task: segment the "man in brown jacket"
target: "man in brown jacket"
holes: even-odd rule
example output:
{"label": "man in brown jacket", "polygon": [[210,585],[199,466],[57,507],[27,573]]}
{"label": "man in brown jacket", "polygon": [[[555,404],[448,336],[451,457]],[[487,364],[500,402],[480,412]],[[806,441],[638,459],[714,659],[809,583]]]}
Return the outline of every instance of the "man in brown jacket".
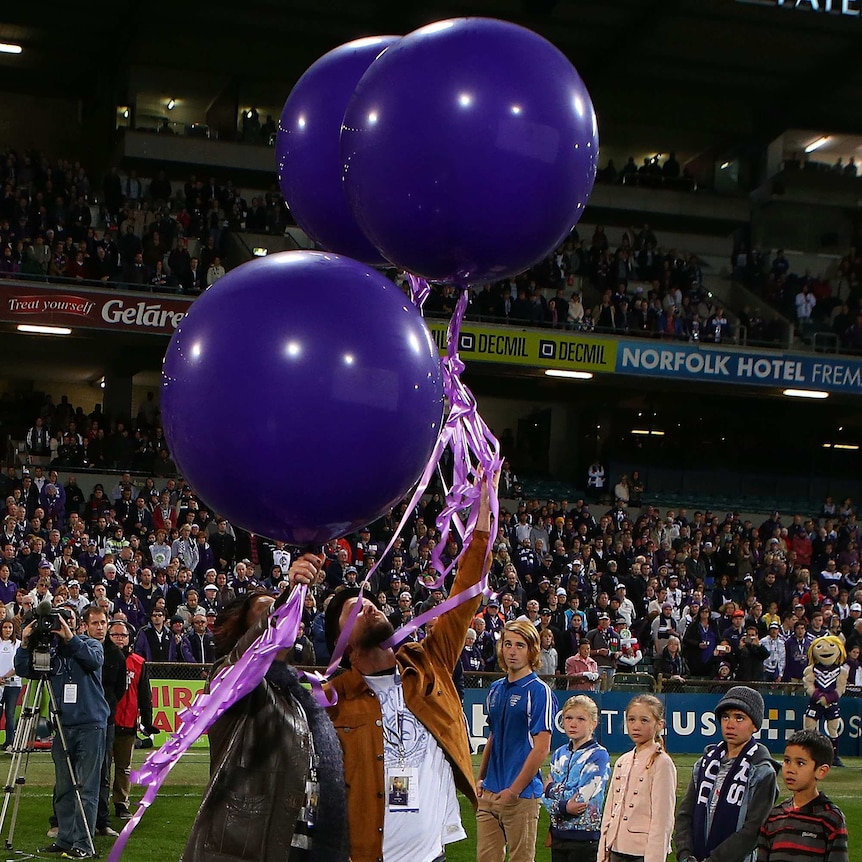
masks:
{"label": "man in brown jacket", "polygon": [[[479,599],[470,599],[441,615],[426,638],[419,643],[404,643],[395,650],[380,646],[394,633],[390,622],[369,598],[365,597],[343,657],[349,669],[331,681],[339,702],[328,711],[343,748],[352,862],[416,862],[443,858],[446,844],[466,837],[461,823],[456,787],[477,807],[468,739],[461,705],[452,677]],[[484,484],[476,530],[459,568],[452,590],[453,597],[478,583],[485,572],[491,509]],[[358,598],[356,590],[342,590],[331,600],[326,613],[326,637],[331,651]]]}

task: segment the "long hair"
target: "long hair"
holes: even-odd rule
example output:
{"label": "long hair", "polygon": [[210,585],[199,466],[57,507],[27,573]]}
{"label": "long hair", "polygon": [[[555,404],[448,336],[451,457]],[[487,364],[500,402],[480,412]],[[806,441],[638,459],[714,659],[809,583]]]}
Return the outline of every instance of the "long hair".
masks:
{"label": "long hair", "polygon": [[[650,712],[657,724],[663,722],[664,718],[664,708],[661,701],[655,696],[651,694],[637,694],[629,702],[625,711],[626,715],[633,706],[640,705],[644,707]],[[661,729],[657,727],[656,733],[654,739],[655,743],[659,746],[659,751],[654,752],[647,764],[647,768],[651,767],[659,753],[666,752]]]}
{"label": "long hair", "polygon": [[839,665],[843,664],[846,659],[846,648],[844,643],[837,637],[833,635],[827,635],[815,639],[809,647],[808,652],[808,660],[809,666],[815,663],[815,656],[813,650],[814,645],[820,641],[824,640],[828,642],[832,645],[838,648],[839,654],[839,659],[837,663]]}
{"label": "long hair", "polygon": [[530,667],[535,671],[540,667],[541,649],[538,632],[534,624],[526,620],[517,619],[505,623],[499,640],[497,644],[497,653],[498,665],[501,669],[506,667],[503,657],[503,643],[507,632],[515,633],[525,640],[528,647]]}
{"label": "long hair", "polygon": [[218,658],[228,655],[249,627],[248,620],[248,614],[255,600],[261,597],[271,597],[271,593],[263,589],[254,589],[244,595],[232,600],[222,608],[218,615],[213,628],[214,654]]}

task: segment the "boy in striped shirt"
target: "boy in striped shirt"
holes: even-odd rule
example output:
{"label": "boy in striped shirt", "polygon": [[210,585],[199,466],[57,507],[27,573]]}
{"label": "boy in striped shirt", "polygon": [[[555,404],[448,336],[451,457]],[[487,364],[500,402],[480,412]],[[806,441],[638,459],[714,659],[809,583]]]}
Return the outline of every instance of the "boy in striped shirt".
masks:
{"label": "boy in striped shirt", "polygon": [[818,789],[818,782],[825,778],[834,759],[831,741],[816,731],[804,730],[794,734],[787,742],[783,762],[783,779],[792,796],[772,809],[761,829],[758,845],[757,862],[799,862],[803,860],[824,860],[828,862],[848,862],[847,828],[844,816],[840,809]]}

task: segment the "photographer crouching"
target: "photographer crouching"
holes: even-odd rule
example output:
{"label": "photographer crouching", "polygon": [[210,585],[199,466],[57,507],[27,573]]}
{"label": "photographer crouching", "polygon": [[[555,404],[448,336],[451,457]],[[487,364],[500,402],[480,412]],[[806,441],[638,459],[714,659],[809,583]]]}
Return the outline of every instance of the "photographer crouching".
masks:
{"label": "photographer crouching", "polygon": [[[45,679],[50,684],[55,724],[52,753],[55,769],[55,810],[58,820],[57,841],[41,852],[60,853],[66,858],[83,859],[96,856],[93,843],[109,710],[103,691],[100,672],[104,662],[104,649],[100,641],[86,635],[76,635],[77,622],[73,611],[66,608],[53,609],[44,601],[22,630],[21,646],[16,653],[14,662],[17,675],[31,679]],[[98,606],[90,606],[84,610],[83,618],[86,623],[91,614],[105,614]],[[80,801],[76,789],[76,780],[80,791]],[[62,748],[64,736],[67,749]]]}

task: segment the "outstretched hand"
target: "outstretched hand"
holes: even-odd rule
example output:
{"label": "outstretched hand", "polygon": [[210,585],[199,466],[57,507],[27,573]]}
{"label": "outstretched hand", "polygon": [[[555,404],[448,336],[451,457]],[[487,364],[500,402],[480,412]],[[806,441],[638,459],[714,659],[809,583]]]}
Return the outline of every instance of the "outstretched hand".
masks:
{"label": "outstretched hand", "polygon": [[311,585],[315,581],[318,573],[322,566],[324,559],[323,555],[318,555],[308,552],[294,560],[289,570],[287,579],[291,588],[299,584]]}
{"label": "outstretched hand", "polygon": [[481,484],[481,492],[480,496],[478,517],[476,526],[478,530],[490,531],[491,511],[489,487],[492,485],[496,492],[499,482],[500,472],[496,471],[490,480],[481,467],[477,471],[477,479]]}

